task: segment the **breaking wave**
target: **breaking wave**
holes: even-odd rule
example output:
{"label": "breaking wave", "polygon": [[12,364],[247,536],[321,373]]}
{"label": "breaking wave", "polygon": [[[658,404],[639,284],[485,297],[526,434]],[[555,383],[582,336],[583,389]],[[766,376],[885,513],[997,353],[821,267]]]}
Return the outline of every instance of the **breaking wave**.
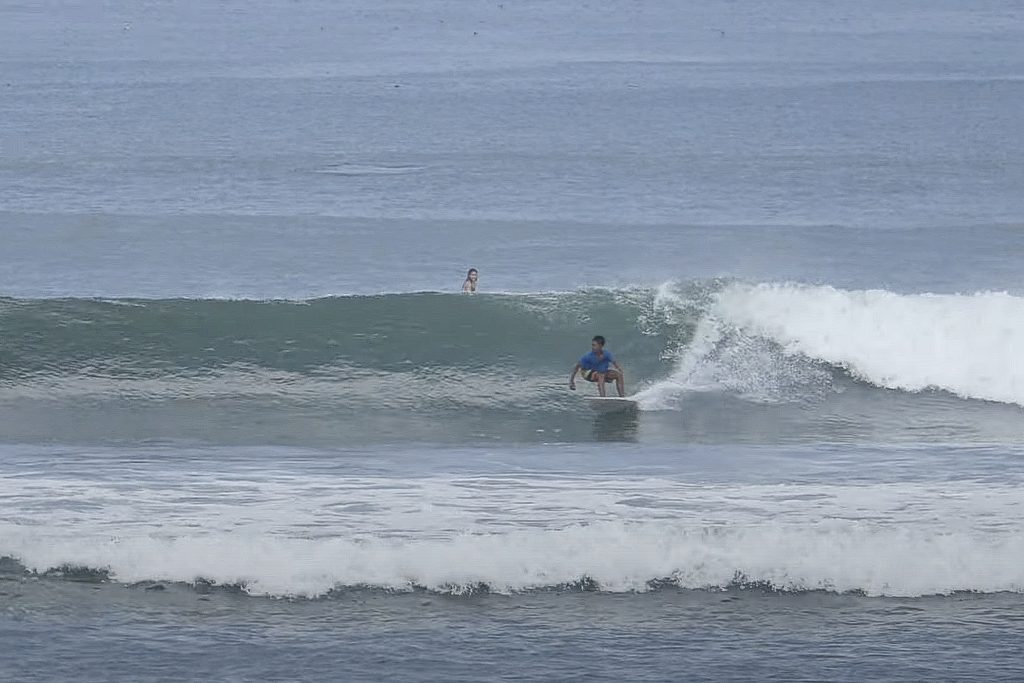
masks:
{"label": "breaking wave", "polygon": [[350,469],[276,470],[221,459],[212,450],[202,457],[220,468],[198,480],[157,467],[128,487],[122,477],[78,469],[64,473],[42,469],[0,480],[0,492],[20,513],[0,523],[0,557],[14,558],[20,571],[123,582],[167,582],[237,586],[254,595],[321,597],[339,589],[364,588],[462,593],[480,590],[507,593],[577,586],[607,592],[644,591],[664,586],[713,590],[753,584],[782,591],[857,592],[872,596],[914,596],[960,592],[1024,592],[1024,541],[1018,481],[922,480],[864,483],[800,482],[732,483],[694,482],[687,478],[590,474],[572,476],[518,472],[429,476],[352,474]]}
{"label": "breaking wave", "polygon": [[317,539],[215,534],[203,537],[163,538],[152,536],[102,541],[72,541],[59,545],[34,543],[26,538],[12,544],[10,532],[5,533],[5,550],[33,572],[71,574],[87,572],[124,583],[159,582],[207,583],[241,587],[252,595],[319,597],[341,588],[358,587],[462,593],[482,589],[500,594],[577,585],[608,592],[644,591],[667,584],[690,589],[719,589],[754,584],[784,591],[857,592],[872,596],[916,596],[959,592],[1024,592],[1024,540],[1019,535],[958,532],[935,533],[918,529],[879,528],[857,521],[831,520],[807,527],[768,523],[746,527],[692,529],[667,523],[631,524],[604,522],[558,530],[519,530],[504,534],[467,534],[445,539]]}
{"label": "breaking wave", "polygon": [[[964,295],[902,294],[882,290],[856,291],[799,284],[704,281],[666,284],[656,289],[591,290],[553,294],[461,296],[428,293],[318,299],[302,302],[197,300],[0,300],[5,343],[0,350],[0,399],[130,396],[136,399],[207,398],[258,396],[326,400],[355,396],[367,405],[382,406],[382,396],[400,396],[403,388],[444,382],[431,402],[461,409],[499,404],[516,410],[551,409],[564,394],[564,375],[595,333],[604,334],[627,368],[645,409],[666,411],[682,396],[701,391],[723,391],[756,401],[811,401],[831,392],[836,375],[880,388],[912,392],[940,390],[964,398],[1024,405],[1024,370],[1016,358],[1024,343],[1024,298],[991,291]],[[414,401],[398,407],[417,409]]]}

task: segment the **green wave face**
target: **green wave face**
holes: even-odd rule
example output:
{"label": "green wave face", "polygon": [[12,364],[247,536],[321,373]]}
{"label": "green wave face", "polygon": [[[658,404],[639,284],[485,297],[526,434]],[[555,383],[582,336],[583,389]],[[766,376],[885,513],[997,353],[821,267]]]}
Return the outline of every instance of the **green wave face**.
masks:
{"label": "green wave face", "polygon": [[[693,332],[695,316],[660,304],[657,292],[649,290],[593,290],[568,293],[525,295],[402,294],[317,299],[308,302],[196,300],[0,300],[0,323],[5,334],[0,357],[0,421],[7,425],[3,441],[133,442],[170,439],[219,443],[276,443],[326,445],[414,439],[437,442],[593,439],[590,412],[577,397],[595,392],[583,384],[575,395],[565,385],[574,362],[589,349],[591,336],[602,333],[627,371],[630,391],[671,373],[675,350],[683,347]],[[708,297],[704,286],[693,286],[694,301]]]}
{"label": "green wave face", "polygon": [[194,300],[6,300],[0,304],[0,314],[6,339],[0,357],[0,372],[5,383],[90,375],[126,380],[191,376],[241,367],[319,377],[339,368],[356,376],[375,373],[443,373],[449,371],[503,374],[525,377],[568,371],[577,358],[588,350],[591,336],[601,334],[636,379],[657,375],[667,364],[666,351],[687,341],[696,319],[660,309],[651,290],[592,290],[564,294],[500,295],[397,294],[366,297],[326,298],[305,302]]}

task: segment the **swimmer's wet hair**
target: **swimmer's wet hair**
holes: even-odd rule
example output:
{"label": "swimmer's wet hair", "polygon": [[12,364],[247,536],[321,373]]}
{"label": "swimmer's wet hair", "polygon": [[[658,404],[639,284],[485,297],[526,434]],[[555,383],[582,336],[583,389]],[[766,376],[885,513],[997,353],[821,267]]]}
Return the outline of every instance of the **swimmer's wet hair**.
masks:
{"label": "swimmer's wet hair", "polygon": [[604,346],[606,342],[604,337],[600,335],[597,335],[593,337],[592,341],[598,343],[602,346]]}

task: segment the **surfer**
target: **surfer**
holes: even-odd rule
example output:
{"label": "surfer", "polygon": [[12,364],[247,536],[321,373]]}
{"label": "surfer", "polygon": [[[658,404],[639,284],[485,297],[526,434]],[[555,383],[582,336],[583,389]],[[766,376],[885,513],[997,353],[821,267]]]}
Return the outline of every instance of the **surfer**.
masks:
{"label": "surfer", "polygon": [[462,287],[462,292],[471,294],[477,292],[478,272],[476,268],[470,268]]}
{"label": "surfer", "polygon": [[581,358],[574,367],[569,379],[569,389],[576,391],[575,378],[578,373],[587,381],[596,383],[600,396],[606,397],[606,381],[614,381],[619,397],[625,397],[624,382],[624,372],[611,353],[605,349],[605,337],[598,335],[592,338],[592,350]]}

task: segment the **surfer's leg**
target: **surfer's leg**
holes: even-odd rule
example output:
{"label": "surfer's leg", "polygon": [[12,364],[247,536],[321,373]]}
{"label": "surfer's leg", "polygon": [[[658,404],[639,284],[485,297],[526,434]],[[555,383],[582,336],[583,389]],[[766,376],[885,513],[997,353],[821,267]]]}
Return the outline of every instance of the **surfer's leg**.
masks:
{"label": "surfer's leg", "polygon": [[615,379],[617,392],[620,397],[625,397],[624,384],[624,378],[621,372],[616,372]]}
{"label": "surfer's leg", "polygon": [[596,381],[600,397],[606,397],[605,378],[605,373],[594,373],[594,377]]}
{"label": "surfer's leg", "polygon": [[619,397],[625,397],[624,388],[624,379],[621,372],[614,370],[610,370],[607,374],[608,379],[614,380]]}

